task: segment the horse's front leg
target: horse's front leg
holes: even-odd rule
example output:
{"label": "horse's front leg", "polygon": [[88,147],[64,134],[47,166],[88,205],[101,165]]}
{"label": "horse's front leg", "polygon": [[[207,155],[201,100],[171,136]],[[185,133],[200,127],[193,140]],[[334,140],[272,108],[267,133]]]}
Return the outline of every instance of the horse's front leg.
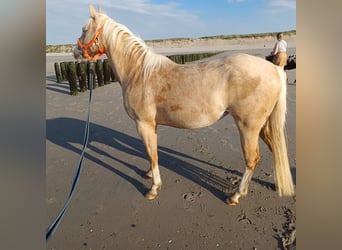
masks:
{"label": "horse's front leg", "polygon": [[148,155],[150,160],[151,166],[150,170],[146,174],[148,177],[152,177],[152,185],[150,190],[149,191],[145,196],[147,199],[151,200],[157,197],[157,190],[161,188],[161,184],[162,184],[160,176],[158,163],[157,142],[157,131],[156,124],[153,122],[137,121],[137,130],[143,141],[145,145],[146,149]]}

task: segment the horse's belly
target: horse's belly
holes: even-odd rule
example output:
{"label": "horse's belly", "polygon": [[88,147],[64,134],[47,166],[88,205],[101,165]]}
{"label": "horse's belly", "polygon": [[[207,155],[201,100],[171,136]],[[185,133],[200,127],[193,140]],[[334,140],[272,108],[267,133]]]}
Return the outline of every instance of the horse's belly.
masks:
{"label": "horse's belly", "polygon": [[172,111],[168,112],[157,112],[157,123],[162,125],[166,125],[179,128],[189,128],[189,129],[205,127],[211,125],[217,121],[225,115],[226,113],[224,110],[215,112],[191,112]]}

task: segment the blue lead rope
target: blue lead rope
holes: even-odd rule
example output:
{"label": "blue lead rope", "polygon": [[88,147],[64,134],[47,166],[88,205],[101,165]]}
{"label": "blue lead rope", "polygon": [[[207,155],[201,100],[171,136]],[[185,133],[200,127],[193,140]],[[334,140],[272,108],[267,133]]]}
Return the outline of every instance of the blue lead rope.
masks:
{"label": "blue lead rope", "polygon": [[87,148],[89,136],[90,106],[92,97],[93,79],[93,75],[95,71],[95,66],[94,61],[89,61],[89,90],[90,90],[88,106],[88,111],[85,128],[83,146],[82,152],[79,159],[78,166],[76,170],[71,189],[68,197],[64,205],[54,220],[48,227],[46,230],[46,242],[48,242],[50,238],[51,238],[57,229],[61,221],[64,216],[65,212],[68,207],[73,195],[78,182],[82,167],[83,158],[84,158],[85,151]]}

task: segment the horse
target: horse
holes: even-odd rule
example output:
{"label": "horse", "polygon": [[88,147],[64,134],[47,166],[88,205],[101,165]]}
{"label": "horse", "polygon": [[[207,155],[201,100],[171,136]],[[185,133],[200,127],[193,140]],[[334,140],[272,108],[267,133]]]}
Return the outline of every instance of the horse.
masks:
{"label": "horse", "polygon": [[291,55],[289,56],[287,61],[287,65],[285,65],[284,69],[287,70],[297,69],[296,68],[296,53],[295,55]]}
{"label": "horse", "polygon": [[185,129],[194,129],[209,126],[229,114],[233,117],[239,131],[241,145],[246,166],[237,191],[224,201],[230,205],[237,205],[241,196],[246,196],[253,173],[260,158],[258,139],[259,135],[273,154],[275,183],[279,196],[294,196],[294,187],[290,170],[284,129],[286,116],[286,74],[283,69],[268,62],[264,59],[246,54],[237,54],[233,56],[186,64],[177,64],[166,57],[155,53],[145,44],[143,40],[134,35],[127,27],[113,20],[100,7],[97,11],[93,6],[89,5],[90,17],[82,29],[82,33],[74,49],[74,59],[86,58],[92,60],[105,52],[122,89],[123,103],[128,116],[135,121],[138,134],[144,143],[150,163],[150,167],[145,176],[152,179],[152,184],[145,197],[150,200],[155,199],[162,184],[158,163],[157,140],[157,126],[162,125]]}
{"label": "horse", "polygon": [[[296,69],[296,55],[290,55],[287,60],[287,64],[284,66],[284,70],[289,70]],[[270,55],[265,56],[265,59],[268,61],[273,62],[274,55],[272,54],[268,54]]]}

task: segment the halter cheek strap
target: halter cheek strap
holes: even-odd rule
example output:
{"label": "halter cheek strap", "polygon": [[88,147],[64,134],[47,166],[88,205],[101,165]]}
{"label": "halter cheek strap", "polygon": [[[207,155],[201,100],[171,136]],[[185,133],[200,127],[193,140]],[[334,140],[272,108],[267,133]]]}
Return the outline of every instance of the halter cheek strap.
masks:
{"label": "halter cheek strap", "polygon": [[99,52],[95,55],[92,58],[89,54],[89,49],[93,44],[97,44],[102,31],[102,28],[105,22],[106,20],[107,22],[107,18],[103,19],[100,25],[95,34],[94,38],[87,43],[88,44],[83,44],[80,38],[78,38],[78,42],[77,40],[78,46],[82,49],[83,53],[83,56],[88,60],[96,60],[102,55],[106,52],[105,51],[103,48],[99,48]]}

